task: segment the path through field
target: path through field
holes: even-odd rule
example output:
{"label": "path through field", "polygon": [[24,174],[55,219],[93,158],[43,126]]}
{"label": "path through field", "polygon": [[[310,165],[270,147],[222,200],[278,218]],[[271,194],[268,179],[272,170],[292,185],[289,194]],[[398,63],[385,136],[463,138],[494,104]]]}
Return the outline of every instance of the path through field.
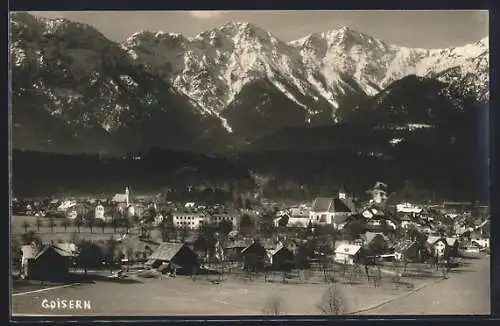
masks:
{"label": "path through field", "polygon": [[460,315],[488,315],[491,313],[490,302],[490,256],[485,256],[475,260],[469,260],[469,265],[456,271],[451,273],[448,279],[432,283],[425,287],[406,296],[394,300],[376,309],[364,312],[359,314],[366,315],[399,315],[403,314],[410,315],[449,315],[453,314]]}

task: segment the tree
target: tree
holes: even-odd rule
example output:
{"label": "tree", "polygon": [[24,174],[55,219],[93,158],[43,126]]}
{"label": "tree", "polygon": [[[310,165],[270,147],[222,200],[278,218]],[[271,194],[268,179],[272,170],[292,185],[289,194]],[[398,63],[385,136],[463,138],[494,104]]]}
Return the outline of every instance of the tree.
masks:
{"label": "tree", "polygon": [[268,212],[270,211],[263,213],[260,218],[259,229],[260,234],[261,234],[265,237],[270,237],[275,233],[276,229],[275,225],[274,224],[274,220],[277,216],[273,213],[275,212]]}
{"label": "tree", "polygon": [[26,221],[25,220],[22,224],[22,229],[23,227],[25,235],[27,232],[28,234],[28,229],[32,226]]}
{"label": "tree", "polygon": [[171,238],[177,239],[177,229],[174,223],[174,221],[173,214],[170,212],[168,212],[163,220],[164,224],[164,229],[166,232],[165,236],[170,239]]}
{"label": "tree", "polygon": [[69,221],[66,218],[62,220],[60,224],[61,227],[63,227],[65,232],[67,231],[67,229],[70,225]]}
{"label": "tree", "polygon": [[149,207],[145,212],[143,218],[143,219],[145,222],[146,223],[152,223],[154,220],[157,213],[154,207]]}
{"label": "tree", "polygon": [[345,232],[346,232],[354,238],[355,238],[361,234],[365,233],[366,232],[366,228],[365,224],[358,220],[353,220],[344,227]]}
{"label": "tree", "polygon": [[115,262],[116,258],[116,251],[118,246],[116,241],[112,236],[106,241],[104,249],[104,258],[110,265]]}
{"label": "tree", "polygon": [[252,209],[252,205],[253,207],[251,200],[248,198],[246,198],[244,204],[244,208],[247,209]]}
{"label": "tree", "polygon": [[40,228],[44,226],[44,224],[39,217],[37,217],[35,223],[37,230],[37,232],[40,232]]}
{"label": "tree", "polygon": [[273,295],[267,299],[264,305],[263,309],[263,313],[267,315],[278,315],[282,312],[283,306],[283,299],[278,295]]}
{"label": "tree", "polygon": [[240,209],[243,208],[243,201],[241,196],[237,196],[235,199],[235,205],[236,209]]}
{"label": "tree", "polygon": [[183,226],[185,227],[180,228],[180,238],[181,242],[184,242],[189,235],[190,234],[190,230],[187,227]]}
{"label": "tree", "polygon": [[132,246],[128,246],[126,250],[126,256],[130,263],[131,262],[134,260],[134,248]]}
{"label": "tree", "polygon": [[17,240],[13,239],[12,238],[11,245],[12,261],[13,265],[17,267],[21,264],[22,254],[21,245]]}
{"label": "tree", "polygon": [[77,264],[84,269],[85,275],[87,275],[88,268],[96,267],[100,267],[102,262],[104,259],[104,255],[100,247],[93,243],[92,242],[83,240],[78,244],[79,252],[80,252],[76,260]]}
{"label": "tree", "polygon": [[204,235],[200,234],[193,244],[193,248],[195,252],[202,253],[203,258],[207,258],[210,249],[213,248],[213,242],[215,241],[209,241],[206,235]]}
{"label": "tree", "polygon": [[295,255],[295,267],[299,270],[304,270],[309,269],[310,266],[309,261],[309,252],[308,248],[303,245],[299,245],[297,249],[297,251]]}
{"label": "tree", "polygon": [[120,219],[119,219],[115,217],[113,217],[111,224],[113,229],[113,233],[117,234],[117,230],[120,225]]}
{"label": "tree", "polygon": [[242,234],[247,234],[245,235],[251,234],[255,227],[254,223],[251,218],[248,214],[244,214],[241,216],[240,225],[240,229]]}
{"label": "tree", "polygon": [[169,233],[167,227],[167,223],[166,219],[163,219],[158,226],[158,227],[160,230],[161,237],[163,242],[169,242],[170,240]]}
{"label": "tree", "polygon": [[100,219],[96,219],[95,221],[97,225],[101,227],[102,233],[105,233],[105,229],[107,224],[105,220]]}
{"label": "tree", "polygon": [[80,233],[80,229],[83,224],[83,222],[81,218],[80,217],[76,217],[73,222],[73,224],[77,229],[78,233]]}
{"label": "tree", "polygon": [[33,230],[29,230],[31,231],[28,231],[22,235],[21,240],[23,244],[30,244],[37,241],[41,241],[39,237],[38,238],[36,234]]}
{"label": "tree", "polygon": [[347,310],[345,297],[343,292],[337,284],[329,284],[328,287],[323,294],[321,300],[318,304],[318,308],[323,314],[330,315],[340,315],[345,314]]}
{"label": "tree", "polygon": [[314,227],[311,220],[310,220],[307,227],[307,233],[306,231],[307,236],[309,236],[313,234],[313,231]]}
{"label": "tree", "polygon": [[132,224],[130,220],[128,219],[123,219],[122,221],[122,225],[125,230],[125,233],[128,233],[130,228]]}
{"label": "tree", "polygon": [[54,231],[54,227],[58,226],[57,225],[54,219],[55,218],[50,218],[49,222],[48,223],[49,228],[50,226],[51,232],[52,234]]}
{"label": "tree", "polygon": [[218,228],[220,233],[226,238],[230,231],[231,232],[233,228],[233,224],[229,221],[228,220],[225,220],[221,221]]}
{"label": "tree", "polygon": [[85,223],[88,228],[89,228],[91,233],[93,233],[93,228],[95,224],[95,222],[94,218],[89,218],[87,219],[86,219]]}
{"label": "tree", "polygon": [[281,228],[285,228],[287,225],[289,220],[289,216],[288,215],[284,215],[286,216],[281,217],[278,223],[279,227]]}
{"label": "tree", "polygon": [[382,236],[380,236],[376,235],[369,244],[368,247],[368,252],[372,255],[378,255],[384,253],[388,248],[387,244]]}

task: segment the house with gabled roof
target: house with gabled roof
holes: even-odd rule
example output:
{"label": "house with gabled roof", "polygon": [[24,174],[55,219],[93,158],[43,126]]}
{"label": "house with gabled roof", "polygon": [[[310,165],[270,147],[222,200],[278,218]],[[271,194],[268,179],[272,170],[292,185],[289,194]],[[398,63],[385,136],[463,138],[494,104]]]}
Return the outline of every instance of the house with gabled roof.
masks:
{"label": "house with gabled roof", "polygon": [[337,197],[319,197],[314,200],[309,215],[310,221],[315,224],[332,224],[337,229],[342,229],[348,217],[356,212],[354,204],[350,198],[348,198],[346,194],[341,192]]}
{"label": "house with gabled roof", "polygon": [[224,250],[226,259],[230,261],[242,261],[243,259],[242,251],[246,248],[251,244],[249,241],[241,240],[237,240],[232,242],[228,243],[224,246]]}
{"label": "house with gabled roof", "polygon": [[288,249],[281,241],[272,249],[267,249],[268,260],[269,264],[269,268],[273,270],[291,270],[293,266],[294,262],[294,256],[293,252]]}
{"label": "house with gabled roof", "polygon": [[447,239],[439,236],[428,236],[426,241],[429,246],[438,257],[444,256],[447,248],[448,248]]}
{"label": "house with gabled roof", "polygon": [[394,254],[394,258],[399,261],[405,260],[411,262],[421,262],[424,256],[423,253],[425,248],[420,245],[416,240],[401,240],[391,246],[391,250]]}
{"label": "house with gabled roof", "polygon": [[260,271],[264,269],[264,267],[268,260],[267,251],[264,245],[261,244],[260,241],[254,241],[240,252],[243,258],[244,264],[244,269],[252,271]]}
{"label": "house with gabled roof", "polygon": [[198,266],[198,256],[189,246],[184,243],[176,243],[168,242],[166,243],[162,243],[151,255],[146,263],[146,265],[159,270],[163,272],[167,271],[182,274],[191,274]]}
{"label": "house with gabled roof", "polygon": [[69,268],[71,267],[75,253],[53,245],[47,245],[40,248],[33,245],[26,245],[21,247],[22,255],[22,259],[21,276],[25,279],[45,281],[66,281],[69,277]]}
{"label": "house with gabled roof", "polygon": [[334,260],[336,263],[350,265],[358,263],[362,260],[364,251],[362,246],[351,244],[343,243],[336,247]]}

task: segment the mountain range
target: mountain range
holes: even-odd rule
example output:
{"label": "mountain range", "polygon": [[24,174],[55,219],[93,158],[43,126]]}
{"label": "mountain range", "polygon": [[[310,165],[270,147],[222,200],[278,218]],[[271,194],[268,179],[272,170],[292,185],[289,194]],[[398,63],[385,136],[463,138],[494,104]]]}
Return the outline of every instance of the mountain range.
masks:
{"label": "mountain range", "polygon": [[10,42],[12,86],[12,139],[14,148],[58,152],[102,152],[115,153],[153,147],[202,152],[247,148],[255,149],[275,136],[286,140],[281,133],[290,134],[290,130],[334,128],[341,121],[371,127],[394,125],[442,125],[456,114],[478,105],[487,104],[489,96],[489,37],[475,43],[447,49],[428,49],[408,48],[390,44],[346,27],[307,36],[293,42],[285,42],[253,24],[233,22],[189,38],[179,34],[148,31],[135,33],[122,43],[111,41],[93,27],[63,19],[41,19],[26,13],[13,13],[11,17]]}

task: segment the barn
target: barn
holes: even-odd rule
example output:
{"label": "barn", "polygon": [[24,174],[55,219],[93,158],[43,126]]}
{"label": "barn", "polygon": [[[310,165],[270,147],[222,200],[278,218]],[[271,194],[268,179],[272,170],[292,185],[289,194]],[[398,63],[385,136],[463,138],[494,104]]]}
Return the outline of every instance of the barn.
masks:
{"label": "barn", "polygon": [[172,272],[180,274],[189,275],[191,274],[199,267],[198,256],[191,248],[184,243],[163,243],[154,251],[148,259],[146,265],[164,272]]}

